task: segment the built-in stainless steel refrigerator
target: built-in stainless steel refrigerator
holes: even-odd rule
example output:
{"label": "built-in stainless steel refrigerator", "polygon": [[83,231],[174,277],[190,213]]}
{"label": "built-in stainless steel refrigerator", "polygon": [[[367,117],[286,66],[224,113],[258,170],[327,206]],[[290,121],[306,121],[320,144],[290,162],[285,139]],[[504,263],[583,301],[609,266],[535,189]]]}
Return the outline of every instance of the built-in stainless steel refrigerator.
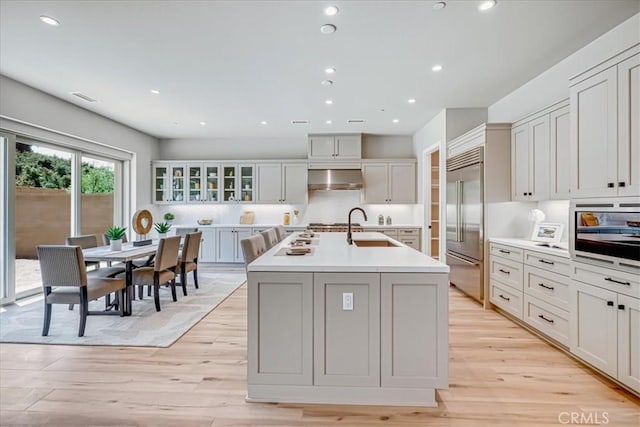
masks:
{"label": "built-in stainless steel refrigerator", "polygon": [[478,147],[447,159],[446,216],[446,261],[450,268],[450,282],[465,293],[479,301],[483,301],[484,297],[483,250],[484,246],[483,225],[484,208],[483,193],[484,159],[484,147]]}

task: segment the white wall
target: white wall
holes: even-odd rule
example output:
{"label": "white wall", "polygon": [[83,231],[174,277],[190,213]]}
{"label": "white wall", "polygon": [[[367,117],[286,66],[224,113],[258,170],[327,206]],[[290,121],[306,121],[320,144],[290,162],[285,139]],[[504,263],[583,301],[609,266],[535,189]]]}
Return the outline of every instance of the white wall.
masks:
{"label": "white wall", "polygon": [[488,113],[487,108],[448,108],[446,111],[446,141],[448,142],[453,140],[479,125],[488,121]]}
{"label": "white wall", "polygon": [[424,198],[423,191],[423,186],[426,178],[424,164],[424,150],[429,149],[437,145],[442,147],[446,140],[446,110],[442,110],[413,136],[413,145],[414,155],[417,159],[417,181],[418,202],[423,204]]}
{"label": "white wall", "polygon": [[307,159],[307,137],[301,138],[224,138],[202,139],[164,139],[160,141],[159,158],[165,160],[221,159],[237,160],[235,159]]}
{"label": "white wall", "polygon": [[490,106],[488,112],[489,122],[513,122],[525,116],[548,106],[569,96],[569,91],[568,87],[570,78],[598,64],[640,42],[640,14],[637,14],[545,71],[522,86]]}
{"label": "white wall", "polygon": [[413,139],[411,135],[379,135],[363,134],[362,153],[362,158],[414,158],[413,145]]}
{"label": "white wall", "polygon": [[136,197],[133,208],[151,208],[151,160],[158,157],[158,140],[150,136],[114,121],[79,107],[14,80],[0,74],[0,116],[4,119],[1,125],[11,131],[12,121],[17,120],[26,124],[60,133],[61,137],[68,136],[89,140],[96,144],[86,143],[100,151],[100,145],[114,147],[135,154],[135,166],[134,193]]}

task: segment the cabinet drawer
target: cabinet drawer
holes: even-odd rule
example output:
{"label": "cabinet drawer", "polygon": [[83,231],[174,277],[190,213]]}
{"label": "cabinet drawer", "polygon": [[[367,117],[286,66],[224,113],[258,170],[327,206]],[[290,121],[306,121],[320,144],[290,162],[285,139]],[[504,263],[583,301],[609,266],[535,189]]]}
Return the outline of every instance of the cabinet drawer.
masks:
{"label": "cabinet drawer", "polygon": [[577,262],[571,262],[571,278],[578,281],[603,288],[636,298],[640,298],[640,275],[581,263]]}
{"label": "cabinet drawer", "polygon": [[504,284],[512,287],[521,292],[523,291],[523,264],[506,259],[492,256],[490,264],[490,277],[499,281]]}
{"label": "cabinet drawer", "polygon": [[560,309],[544,302],[532,296],[524,294],[524,311],[523,320],[536,329],[564,345],[569,347],[569,329],[568,312]]}
{"label": "cabinet drawer", "polygon": [[569,276],[570,269],[569,264],[569,259],[543,253],[530,251],[526,250],[524,257],[524,263],[536,267],[562,275]]}
{"label": "cabinet drawer", "polygon": [[398,236],[398,241],[414,249],[419,250],[420,250],[419,241],[420,240],[416,237],[404,237],[400,236],[399,238]]}
{"label": "cabinet drawer", "polygon": [[506,311],[519,318],[522,318],[523,302],[523,296],[522,292],[517,291],[509,286],[503,286],[503,284],[494,280],[490,280],[490,301],[497,306]]}
{"label": "cabinet drawer", "polygon": [[398,233],[397,229],[390,229],[380,228],[378,229],[365,229],[365,231],[376,232],[378,232],[386,235],[394,239],[398,239]]}
{"label": "cabinet drawer", "polygon": [[518,262],[523,262],[524,249],[494,243],[490,243],[490,254],[493,256],[497,256],[508,259]]}
{"label": "cabinet drawer", "polygon": [[569,310],[569,286],[570,278],[531,266],[525,264],[524,271],[524,293],[535,297],[538,299],[564,310]]}
{"label": "cabinet drawer", "polygon": [[419,229],[398,229],[397,232],[399,237],[406,236],[418,236],[419,234]]}

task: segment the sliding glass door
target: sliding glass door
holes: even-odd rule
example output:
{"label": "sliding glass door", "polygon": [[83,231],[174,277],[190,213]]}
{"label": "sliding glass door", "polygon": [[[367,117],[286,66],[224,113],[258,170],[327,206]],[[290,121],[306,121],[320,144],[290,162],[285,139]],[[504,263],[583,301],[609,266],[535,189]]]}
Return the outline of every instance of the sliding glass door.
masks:
{"label": "sliding glass door", "polygon": [[98,242],[102,245],[102,236],[108,228],[115,224],[117,207],[116,198],[116,175],[117,170],[116,166],[118,162],[111,160],[83,155],[81,163],[80,234],[95,234],[98,238]]}
{"label": "sliding glass door", "polygon": [[10,186],[13,180],[9,179],[9,173],[12,169],[11,164],[11,159],[13,158],[14,142],[14,136],[9,134],[0,133],[0,304],[13,300],[14,296],[14,286],[8,285],[14,281],[13,266],[12,260],[14,259],[13,251],[15,246],[10,243],[15,240],[13,234],[13,227],[9,226],[13,223],[13,211],[11,207],[10,201],[13,197],[13,190]]}

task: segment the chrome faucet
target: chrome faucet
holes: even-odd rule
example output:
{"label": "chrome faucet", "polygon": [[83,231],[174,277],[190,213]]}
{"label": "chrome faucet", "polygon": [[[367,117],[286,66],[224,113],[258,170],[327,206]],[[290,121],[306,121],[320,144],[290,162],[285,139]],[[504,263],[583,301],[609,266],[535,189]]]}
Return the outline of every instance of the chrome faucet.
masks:
{"label": "chrome faucet", "polygon": [[348,224],[347,241],[349,245],[353,245],[352,233],[352,229],[351,216],[353,212],[357,210],[361,211],[364,217],[364,220],[367,221],[367,215],[365,211],[361,208],[357,207],[350,209],[348,216]]}

